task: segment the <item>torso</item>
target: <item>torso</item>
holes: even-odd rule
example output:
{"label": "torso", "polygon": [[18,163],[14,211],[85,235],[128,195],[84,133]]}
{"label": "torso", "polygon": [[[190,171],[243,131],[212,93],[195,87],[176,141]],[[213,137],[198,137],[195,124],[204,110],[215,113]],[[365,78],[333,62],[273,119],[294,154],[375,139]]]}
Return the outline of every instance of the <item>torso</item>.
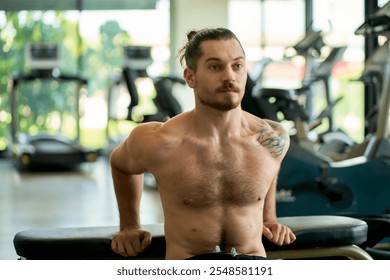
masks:
{"label": "torso", "polygon": [[165,221],[165,233],[167,245],[166,259],[184,259],[195,255],[212,252],[217,244],[223,250],[229,252],[233,246],[239,253],[256,255],[265,257],[265,251],[261,242],[264,199],[272,181],[277,174],[280,163],[261,142],[259,138],[259,126],[268,125],[262,120],[258,119],[245,130],[241,135],[222,139],[215,144],[212,139],[201,137],[195,137],[180,129],[180,125],[175,124],[174,139],[168,123],[163,125],[159,130],[169,129],[170,140],[164,139],[164,131],[159,131],[163,136],[155,141],[150,150],[154,157],[159,157],[160,161],[155,162],[149,168],[156,178],[163,205]]}

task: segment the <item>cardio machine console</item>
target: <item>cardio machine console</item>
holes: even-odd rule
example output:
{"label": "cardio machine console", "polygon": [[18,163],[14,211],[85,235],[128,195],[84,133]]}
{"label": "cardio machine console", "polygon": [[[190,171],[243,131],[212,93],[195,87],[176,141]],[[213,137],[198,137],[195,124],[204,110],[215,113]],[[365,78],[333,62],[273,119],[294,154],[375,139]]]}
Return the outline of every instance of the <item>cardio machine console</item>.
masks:
{"label": "cardio machine console", "polygon": [[125,47],[124,48],[124,54],[125,66],[126,66],[134,70],[146,70],[146,68],[152,64],[151,47],[145,46],[127,46]]}
{"label": "cardio machine console", "polygon": [[32,69],[37,70],[48,70],[53,69],[59,67],[61,62],[60,59],[60,53],[58,44],[40,43],[29,43],[26,48],[26,62]]}

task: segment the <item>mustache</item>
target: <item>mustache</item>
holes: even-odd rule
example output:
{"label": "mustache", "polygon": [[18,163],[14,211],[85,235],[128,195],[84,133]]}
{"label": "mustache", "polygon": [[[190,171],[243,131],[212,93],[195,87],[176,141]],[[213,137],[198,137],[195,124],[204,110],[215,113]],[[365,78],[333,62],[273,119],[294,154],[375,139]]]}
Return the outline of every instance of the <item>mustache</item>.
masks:
{"label": "mustache", "polygon": [[217,91],[220,92],[230,91],[239,92],[241,91],[241,88],[234,83],[232,82],[227,82],[225,83],[221,86],[217,88]]}

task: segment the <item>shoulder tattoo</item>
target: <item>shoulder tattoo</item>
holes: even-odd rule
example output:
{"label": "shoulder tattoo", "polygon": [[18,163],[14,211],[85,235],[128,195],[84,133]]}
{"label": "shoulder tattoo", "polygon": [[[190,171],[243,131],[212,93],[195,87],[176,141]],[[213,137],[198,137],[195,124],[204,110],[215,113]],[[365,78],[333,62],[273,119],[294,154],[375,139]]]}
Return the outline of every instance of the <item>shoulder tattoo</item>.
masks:
{"label": "shoulder tattoo", "polygon": [[259,125],[259,129],[257,132],[258,136],[257,140],[260,144],[268,149],[273,157],[277,158],[283,154],[283,152],[288,145],[289,141],[289,137],[286,132],[284,128],[278,123],[262,121]]}

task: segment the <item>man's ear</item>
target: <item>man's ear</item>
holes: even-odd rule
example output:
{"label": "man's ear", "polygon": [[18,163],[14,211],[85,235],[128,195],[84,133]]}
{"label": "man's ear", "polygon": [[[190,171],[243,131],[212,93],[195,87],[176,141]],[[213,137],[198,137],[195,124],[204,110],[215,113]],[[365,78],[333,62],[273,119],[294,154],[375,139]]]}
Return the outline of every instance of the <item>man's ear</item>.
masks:
{"label": "man's ear", "polygon": [[184,71],[183,75],[186,82],[190,88],[192,88],[196,86],[196,79],[194,71],[190,69],[188,67],[184,69]]}

